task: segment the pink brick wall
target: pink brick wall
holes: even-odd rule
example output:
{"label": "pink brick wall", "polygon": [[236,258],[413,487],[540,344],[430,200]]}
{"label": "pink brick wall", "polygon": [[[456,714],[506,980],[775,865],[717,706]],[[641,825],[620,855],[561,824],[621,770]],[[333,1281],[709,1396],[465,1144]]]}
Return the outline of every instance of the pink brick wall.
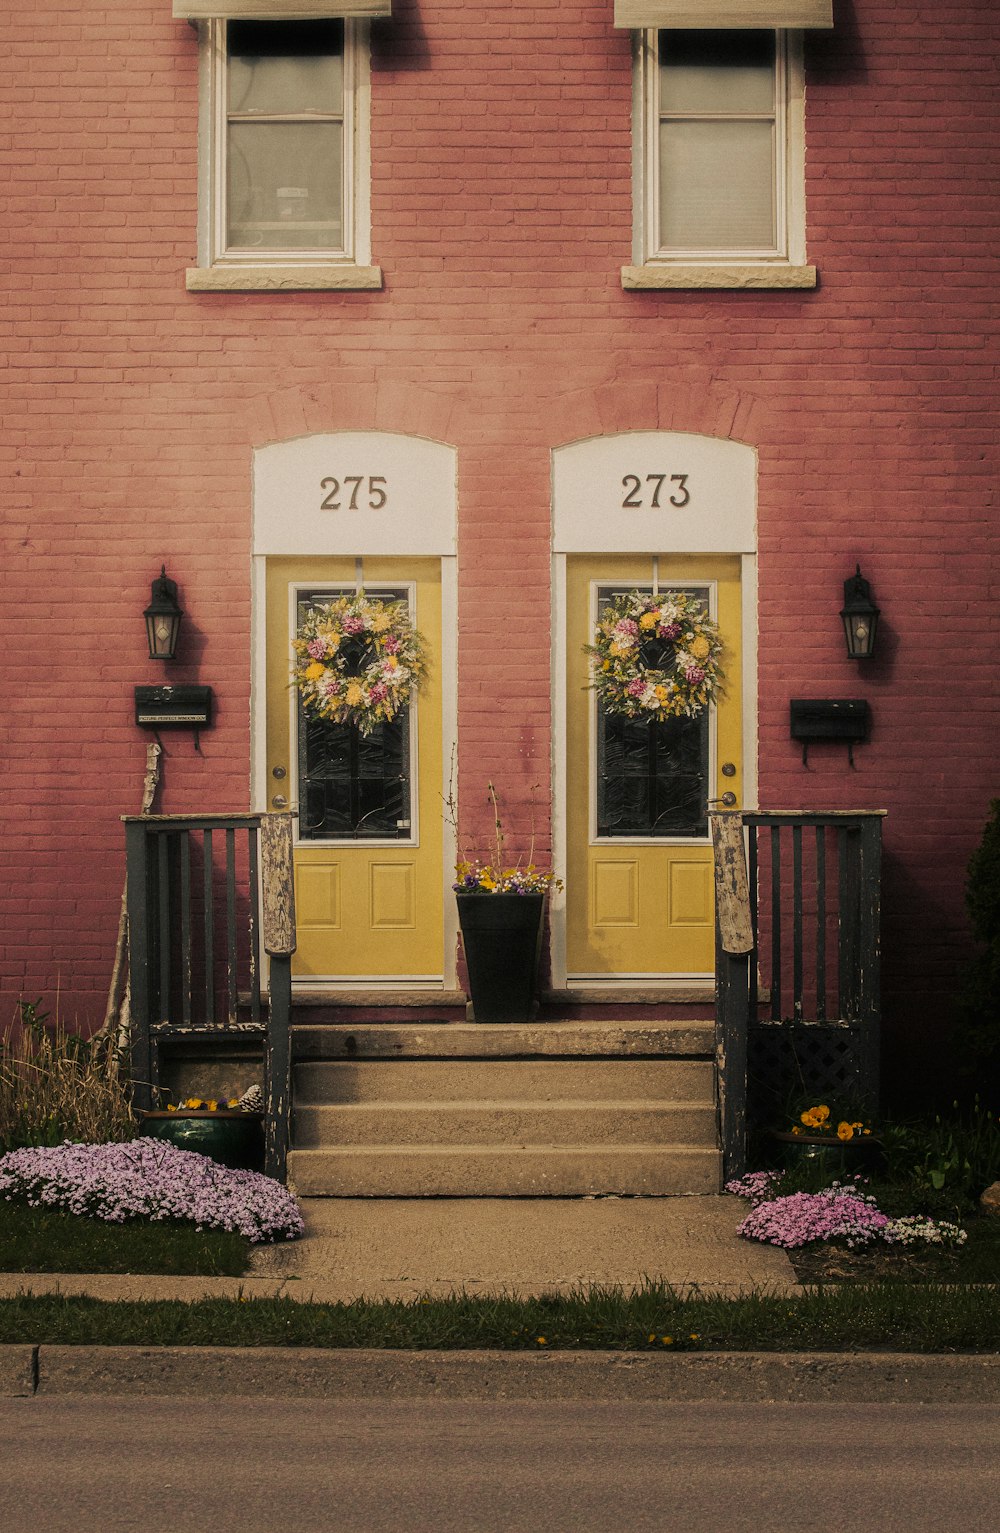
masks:
{"label": "pink brick wall", "polygon": [[[961,883],[997,783],[994,340],[995,207],[988,199],[997,150],[991,63],[995,12],[979,0],[945,7],[858,0],[833,33],[807,39],[808,253],[822,275],[816,293],[623,293],[618,268],[631,259],[630,39],[611,25],[612,0],[548,0],[492,6],[396,0],[394,20],[374,28],[372,99],[372,247],[387,279],[383,293],[187,295],[183,269],[195,263],[197,41],[164,0],[43,1],[6,19],[0,136],[4,298],[0,334],[9,362],[4,388],[3,740],[0,1022],[19,994],[61,994],[64,1016],[96,1019],[107,982],[123,869],[120,814],[137,808],[145,740],[131,722],[131,686],[163,677],[144,656],[140,613],[162,558],[179,582],[190,619],[175,680],[212,683],[219,717],[197,756],[186,734],[166,739],[164,810],[244,808],[248,802],[249,469],[252,446],[301,431],[366,426],[439,435],[459,449],[462,792],[471,802],[491,774],[506,783],[515,826],[527,819],[518,803],[549,759],[549,449],[562,440],[633,427],[702,431],[752,442],[760,454],[760,782],[764,807],[888,807],[884,935],[887,1014],[895,1057],[926,1062],[966,939]],[[875,730],[850,771],[842,751],[814,749],[807,770],[787,732],[788,697],[863,695],[872,703]],[[860,560],[884,612],[881,657],[862,674],[843,657],[836,611],[853,562]]]}

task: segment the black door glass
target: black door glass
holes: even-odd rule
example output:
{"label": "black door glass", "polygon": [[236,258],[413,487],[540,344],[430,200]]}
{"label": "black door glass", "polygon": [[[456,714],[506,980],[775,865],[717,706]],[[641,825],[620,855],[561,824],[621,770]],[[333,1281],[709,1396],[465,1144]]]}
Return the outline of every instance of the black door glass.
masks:
{"label": "black door glass", "polygon": [[[673,718],[663,722],[639,720],[608,714],[597,704],[597,833],[600,837],[703,838],[708,834],[707,795],[710,738],[708,709],[695,718]],[[642,655],[643,666],[660,668],[669,645],[654,639],[643,642]],[[674,586],[702,600],[707,612],[709,595],[705,587]],[[599,592],[599,611],[622,590],[606,587]],[[648,591],[652,587],[628,587]]]}
{"label": "black door glass", "polygon": [[[299,839],[411,839],[410,725],[409,708],[399,713],[391,722],[379,724],[365,737],[355,725],[334,722],[307,714],[299,701],[298,710]],[[313,605],[353,592],[353,588],[305,592],[298,595],[298,625]],[[378,588],[366,594],[394,600],[407,599],[406,590]],[[365,656],[360,651],[348,657],[351,671],[363,669]]]}

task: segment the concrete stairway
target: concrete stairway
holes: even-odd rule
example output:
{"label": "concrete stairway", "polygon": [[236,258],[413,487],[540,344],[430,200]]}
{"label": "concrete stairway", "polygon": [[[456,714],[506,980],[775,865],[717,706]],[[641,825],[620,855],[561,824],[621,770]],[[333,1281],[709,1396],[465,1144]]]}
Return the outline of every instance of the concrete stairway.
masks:
{"label": "concrete stairway", "polygon": [[603,1193],[654,1196],[717,1192],[721,1181],[714,1099],[713,1024],[682,1021],[565,1021],[489,1028],[460,1022],[343,1023],[293,1028],[294,1082],[289,1182],[303,1195],[354,1197],[580,1196]]}

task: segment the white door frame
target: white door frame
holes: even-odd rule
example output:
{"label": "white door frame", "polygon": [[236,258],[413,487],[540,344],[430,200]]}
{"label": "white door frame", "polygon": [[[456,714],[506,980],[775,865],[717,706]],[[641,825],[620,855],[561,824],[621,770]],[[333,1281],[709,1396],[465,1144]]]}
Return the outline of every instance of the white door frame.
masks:
{"label": "white door frame", "polygon": [[[441,650],[439,659],[442,712],[442,804],[449,794],[451,765],[457,745],[457,454],[453,447],[423,438],[375,431],[322,433],[256,448],[253,457],[252,637],[251,670],[251,803],[255,813],[267,810],[270,789],[266,732],[266,560],[277,557],[348,557],[363,562],[365,557],[396,558],[437,557],[441,568]],[[456,851],[454,831],[442,817],[443,990],[456,988],[457,908],[451,892]],[[351,486],[336,509],[324,509],[323,501],[332,499],[328,482],[333,478]],[[350,507],[355,477],[362,481],[355,509]],[[392,981],[378,980],[378,989],[392,989]],[[377,481],[373,494],[366,489],[370,476]],[[413,988],[413,982],[400,982],[400,988]],[[371,508],[385,493],[385,504]]]}
{"label": "white door frame", "polygon": [[[756,451],[745,444],[688,433],[638,431],[585,439],[552,450],[552,630],[553,866],[563,881],[567,870],[567,560],[574,554],[658,556],[738,554],[741,564],[743,757],[743,808],[757,806],[757,628]],[[567,986],[565,893],[552,893],[550,904],[552,986],[558,990]],[[669,988],[670,979],[645,980],[646,984]],[[635,988],[645,981],[632,979],[621,982]],[[613,988],[614,981],[602,981],[602,988]]]}

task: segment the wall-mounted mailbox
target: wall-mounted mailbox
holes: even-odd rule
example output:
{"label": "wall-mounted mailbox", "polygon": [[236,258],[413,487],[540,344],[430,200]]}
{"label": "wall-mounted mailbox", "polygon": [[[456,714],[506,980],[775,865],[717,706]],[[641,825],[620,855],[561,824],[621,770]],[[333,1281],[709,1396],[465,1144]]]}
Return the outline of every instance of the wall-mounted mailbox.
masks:
{"label": "wall-mounted mailbox", "polygon": [[139,686],[135,688],[135,721],[137,725],[154,728],[185,727],[199,729],[211,725],[212,689],[207,686],[186,685],[176,686]]}
{"label": "wall-mounted mailbox", "polygon": [[853,744],[868,739],[870,720],[869,706],[865,699],[813,700],[793,699],[790,703],[791,737],[803,743],[803,762],[807,763],[808,744],[819,741],[841,741],[847,744],[850,762],[853,766]]}

